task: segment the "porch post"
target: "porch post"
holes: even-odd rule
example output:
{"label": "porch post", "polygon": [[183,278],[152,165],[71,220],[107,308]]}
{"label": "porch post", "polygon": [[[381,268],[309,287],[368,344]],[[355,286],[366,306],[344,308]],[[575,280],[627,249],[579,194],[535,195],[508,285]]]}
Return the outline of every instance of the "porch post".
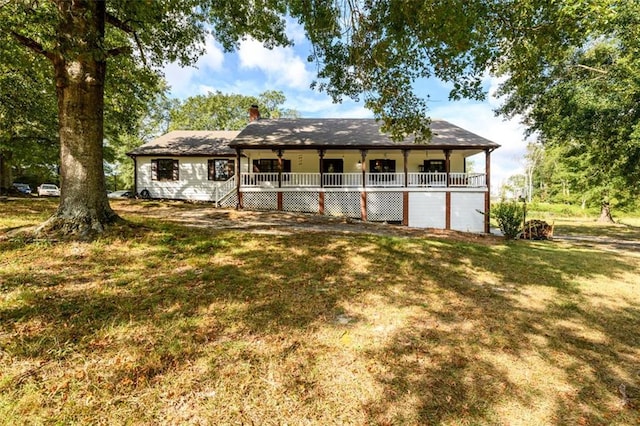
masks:
{"label": "porch post", "polygon": [[282,159],[283,153],[283,149],[279,149],[275,152],[277,152],[278,162],[278,187],[281,188],[282,186],[282,179],[283,163]]}
{"label": "porch post", "polygon": [[409,151],[408,149],[404,149],[402,150],[403,158],[404,180],[404,187],[408,187],[408,157]]}
{"label": "porch post", "polygon": [[242,201],[241,184],[242,177],[241,166],[241,160],[242,150],[236,147],[236,184],[237,200],[236,209],[242,209],[243,207]]}
{"label": "porch post", "polygon": [[366,188],[366,167],[365,162],[366,160],[367,150],[362,149],[364,150],[360,150],[361,156],[361,162],[362,182],[362,186]]}
{"label": "porch post", "polygon": [[[319,164],[320,184],[320,188],[324,188],[324,156],[326,151],[323,149],[318,149],[319,160]],[[325,214],[325,194],[323,190],[320,190],[318,196],[319,194],[319,205],[318,207],[320,216]]]}
{"label": "porch post", "polygon": [[324,187],[324,182],[323,173],[324,168],[323,163],[324,165],[324,160],[325,150],[323,149],[319,149],[318,152],[319,158],[319,162],[320,182],[320,188]]}
{"label": "porch post", "polygon": [[361,156],[362,183],[363,189],[361,193],[361,218],[363,221],[367,221],[367,207],[366,184],[366,167],[365,162],[366,160],[367,150],[360,150]]}
{"label": "porch post", "polygon": [[446,182],[446,186],[449,187],[450,185],[450,157],[451,151],[447,149],[448,150],[444,150],[445,158],[445,162]]}
{"label": "porch post", "polygon": [[450,190],[447,190],[445,194],[445,229],[450,231],[451,227],[451,194]]}
{"label": "porch post", "polygon": [[409,192],[405,190],[403,193],[403,218],[402,223],[405,227],[409,225]]}
{"label": "porch post", "polygon": [[492,150],[488,149],[485,152],[485,179],[487,190],[485,193],[485,205],[484,226],[484,230],[486,234],[490,233],[490,194],[491,190],[490,173],[490,157]]}

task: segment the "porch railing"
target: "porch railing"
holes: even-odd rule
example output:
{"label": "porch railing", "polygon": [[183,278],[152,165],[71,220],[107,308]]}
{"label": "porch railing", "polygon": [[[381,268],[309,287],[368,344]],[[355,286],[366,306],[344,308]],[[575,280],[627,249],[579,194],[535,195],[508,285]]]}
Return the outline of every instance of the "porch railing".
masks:
{"label": "porch railing", "polygon": [[323,187],[358,187],[362,186],[362,173],[323,173]]}
{"label": "porch railing", "polygon": [[[486,175],[482,173],[449,173],[449,182],[447,186],[447,173],[441,172],[409,172],[407,176],[407,187],[467,187],[478,188],[486,186]],[[289,187],[320,187],[321,173],[282,173],[280,185],[278,173],[272,172],[268,173],[250,173],[242,174],[241,187],[261,187],[268,188]],[[362,173],[323,173],[322,178],[322,186],[327,188],[362,187]],[[405,187],[405,173],[365,173],[365,182],[367,187]]]}
{"label": "porch railing", "polygon": [[446,187],[447,178],[447,173],[437,172],[415,173],[411,172],[413,173],[408,173],[408,187]]}
{"label": "porch railing", "polygon": [[482,187],[486,186],[486,181],[485,174],[479,173],[450,173],[450,179],[449,186],[454,187],[474,187],[472,188]]}
{"label": "porch railing", "polygon": [[223,182],[218,184],[218,185],[215,189],[215,201],[219,201],[225,197],[236,188],[236,178],[237,177],[233,176],[227,180]]}

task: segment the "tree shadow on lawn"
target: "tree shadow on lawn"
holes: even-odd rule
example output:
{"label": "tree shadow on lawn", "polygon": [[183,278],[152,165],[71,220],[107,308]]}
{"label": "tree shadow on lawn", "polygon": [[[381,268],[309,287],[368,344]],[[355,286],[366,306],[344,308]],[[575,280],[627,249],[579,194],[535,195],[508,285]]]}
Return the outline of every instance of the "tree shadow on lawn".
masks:
{"label": "tree shadow on lawn", "polygon": [[[132,386],[153,381],[155,377],[200,357],[207,342],[251,336],[272,337],[322,327],[342,327],[335,321],[347,304],[361,304],[367,295],[380,295],[395,308],[416,308],[418,313],[379,348],[368,350],[364,355],[390,371],[373,377],[384,390],[381,399],[362,404],[372,423],[501,422],[501,405],[514,404],[533,410],[539,388],[520,382],[503,357],[512,358],[516,369],[523,358],[540,357],[551,369],[563,372],[575,395],[542,395],[553,406],[553,423],[564,424],[585,420],[589,423],[630,420],[634,413],[628,409],[614,411],[607,404],[616,397],[617,386],[635,378],[634,349],[639,346],[640,308],[637,300],[627,300],[627,309],[604,309],[582,295],[573,278],[585,279],[606,273],[614,275],[632,271],[634,267],[613,254],[584,250],[564,250],[560,246],[516,244],[492,247],[451,242],[312,233],[280,236],[249,236],[236,232],[195,231],[180,226],[151,227],[150,233],[135,245],[102,243],[90,247],[84,255],[68,258],[44,279],[40,272],[28,269],[13,273],[0,272],[1,292],[18,291],[14,301],[0,308],[0,324],[6,332],[0,349],[12,359],[72,362],[73,357],[103,350],[132,352],[136,359],[127,366],[115,367],[109,380],[110,392],[125,392],[130,388],[116,386],[124,381]],[[517,297],[522,289],[542,286],[557,290],[558,298],[531,308]],[[572,322],[604,336],[595,342],[569,326]],[[483,272],[492,276],[493,284],[477,282]],[[319,396],[323,389],[311,389]]]}
{"label": "tree shadow on lawn", "polygon": [[[392,369],[378,378],[386,387],[385,398],[366,406],[371,423],[439,424],[445,422],[479,424],[505,423],[505,416],[528,413],[514,422],[530,420],[536,412],[551,424],[634,424],[640,421],[638,402],[640,373],[638,362],[640,343],[640,301],[632,298],[614,301],[620,308],[603,306],[593,297],[587,298],[575,281],[605,275],[612,277],[636,271],[636,267],[621,261],[618,255],[583,249],[572,249],[540,243],[532,246],[513,244],[492,251],[478,245],[452,251],[448,247],[413,264],[416,270],[434,268],[437,262],[447,264],[447,274],[438,274],[429,283],[437,286],[448,301],[441,307],[429,308],[396,333],[387,345],[367,354]],[[420,279],[406,285],[403,294],[388,294],[394,305],[413,306],[419,298]],[[558,291],[549,301],[527,304],[526,289],[540,286],[554,287]],[[481,283],[482,277],[463,273],[468,265],[477,273],[485,270],[501,278],[492,284]],[[411,419],[398,414],[397,407],[409,404],[412,398],[415,410]],[[633,400],[625,406],[619,388],[622,383]],[[469,255],[456,258],[448,256],[463,251]],[[549,389],[539,385],[548,380],[554,384]]]}

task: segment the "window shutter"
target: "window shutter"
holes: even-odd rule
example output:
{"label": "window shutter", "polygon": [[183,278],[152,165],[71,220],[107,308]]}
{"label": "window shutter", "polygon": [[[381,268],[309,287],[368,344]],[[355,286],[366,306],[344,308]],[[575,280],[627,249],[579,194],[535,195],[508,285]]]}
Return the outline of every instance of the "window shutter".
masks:
{"label": "window shutter", "polygon": [[151,163],[151,180],[158,180],[157,174],[158,168],[158,160],[152,160]]}
{"label": "window shutter", "polygon": [[179,179],[179,164],[178,160],[173,160],[173,179],[174,181],[178,181]]}
{"label": "window shutter", "polygon": [[215,160],[208,160],[208,180],[215,180]]}

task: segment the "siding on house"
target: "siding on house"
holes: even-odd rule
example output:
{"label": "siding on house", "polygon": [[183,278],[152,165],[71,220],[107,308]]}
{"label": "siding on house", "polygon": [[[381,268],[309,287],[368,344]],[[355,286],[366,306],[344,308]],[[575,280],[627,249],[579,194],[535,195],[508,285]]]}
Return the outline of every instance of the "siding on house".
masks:
{"label": "siding on house", "polygon": [[[229,157],[136,157],[137,169],[137,176],[136,187],[138,192],[147,189],[150,193],[151,198],[156,198],[179,199],[201,201],[215,201],[216,190],[221,186],[222,182],[218,181],[208,180],[208,159],[221,158],[227,159]],[[152,179],[152,161],[159,158],[178,160],[179,168],[179,181],[167,180],[161,181]]]}

